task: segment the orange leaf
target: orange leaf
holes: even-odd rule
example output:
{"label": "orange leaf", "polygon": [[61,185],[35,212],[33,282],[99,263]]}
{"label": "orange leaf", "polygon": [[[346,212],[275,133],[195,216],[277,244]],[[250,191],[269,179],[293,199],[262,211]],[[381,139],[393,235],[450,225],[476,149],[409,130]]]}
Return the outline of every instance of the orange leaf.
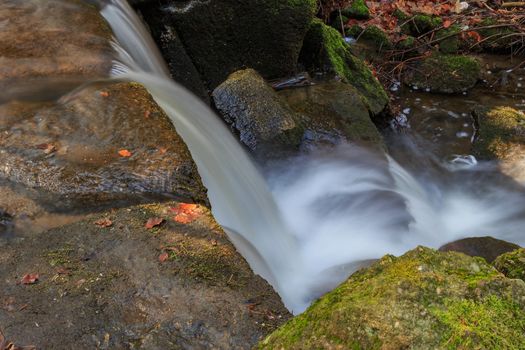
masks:
{"label": "orange leaf", "polygon": [[452,22],[452,21],[448,19],[443,22],[443,27],[445,28],[449,28],[451,26]]}
{"label": "orange leaf", "polygon": [[202,211],[197,204],[192,204],[184,203],[180,203],[175,207],[170,208],[170,212],[171,211],[176,214],[173,219],[177,222],[184,224],[187,224],[192,222],[202,215]]}
{"label": "orange leaf", "polygon": [[133,154],[129,151],[125,149],[121,150],[117,153],[122,157],[131,157],[132,155]]}
{"label": "orange leaf", "polygon": [[101,91],[100,94],[102,97],[109,97],[109,92],[105,91]]}
{"label": "orange leaf", "polygon": [[35,284],[39,279],[39,275],[37,274],[27,274],[22,278],[21,283],[27,285],[31,284]]}
{"label": "orange leaf", "polygon": [[160,226],[165,220],[162,218],[151,218],[146,222],[145,227],[147,229],[152,229],[152,228]]}
{"label": "orange leaf", "polygon": [[98,226],[108,228],[106,227],[111,227],[113,224],[111,220],[107,218],[103,218],[96,221],[95,222],[96,225]]}
{"label": "orange leaf", "polygon": [[169,257],[168,253],[164,252],[165,253],[160,254],[158,258],[159,262],[163,263],[163,262],[167,261]]}

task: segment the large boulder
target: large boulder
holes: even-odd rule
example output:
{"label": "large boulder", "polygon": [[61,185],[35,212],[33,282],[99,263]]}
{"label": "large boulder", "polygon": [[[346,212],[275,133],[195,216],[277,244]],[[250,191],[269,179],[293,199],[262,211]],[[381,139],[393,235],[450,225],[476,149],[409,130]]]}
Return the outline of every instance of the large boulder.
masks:
{"label": "large boulder", "polygon": [[403,77],[404,83],[416,89],[422,89],[430,92],[452,94],[465,92],[474,87],[481,76],[481,68],[479,62],[475,59],[470,57],[458,55],[435,54],[419,61],[409,68]]}
{"label": "large boulder", "polygon": [[196,167],[186,146],[167,117],[141,85],[132,83],[121,83],[113,85],[84,89],[70,98],[57,103],[33,103],[13,101],[0,106],[0,178],[16,184],[21,184],[28,188],[37,189],[50,202],[59,206],[67,206],[76,202],[84,206],[90,201],[98,203],[132,198],[137,195],[175,195],[185,199],[207,203],[206,191],[202,184]]}
{"label": "large boulder", "polygon": [[[316,10],[316,0],[257,0],[246,2],[235,0],[189,0],[185,1],[167,1],[160,5],[156,2],[151,1],[144,4],[138,4],[138,8],[149,25],[157,41],[161,43],[169,31],[176,30],[187,52],[203,78],[212,89],[225,80],[227,76],[237,70],[247,67],[256,69],[266,78],[273,78],[285,76],[295,71],[298,57],[305,34]],[[165,43],[160,45],[168,62],[175,61],[179,58],[170,56]]]}
{"label": "large boulder", "polygon": [[525,280],[525,249],[521,248],[503,254],[495,259],[494,264],[495,268],[509,278],[520,279]]}
{"label": "large boulder", "polygon": [[525,284],[522,280],[508,279],[480,258],[474,258],[455,252],[442,253],[426,248],[420,247],[400,257],[386,256],[369,268],[357,272],[340,286],[317,301],[305,312],[290,321],[260,343],[259,348],[264,349],[410,349],[517,349],[522,347],[525,341],[523,326],[525,322]]}
{"label": "large boulder", "polygon": [[305,38],[303,47],[300,56],[300,60],[307,70],[314,72],[322,71],[336,74],[340,78],[345,82],[354,86],[363,96],[365,102],[372,114],[376,115],[382,112],[388,104],[389,98],[382,86],[365,63],[351,53],[350,48],[337,30],[325,25],[321,20],[314,20]]}
{"label": "large boulder", "polygon": [[269,148],[297,148],[301,139],[303,130],[296,121],[297,117],[293,111],[253,69],[246,69],[231,74],[228,79],[214,90],[213,95],[215,105],[225,120],[231,127],[235,133],[239,134],[240,141],[248,147],[251,151],[259,153],[267,153]]}
{"label": "large boulder", "polygon": [[[0,276],[2,287],[0,298],[0,324],[5,337],[17,345],[33,345],[41,349],[248,349],[290,317],[277,295],[268,283],[254,273],[232,245],[206,208],[182,203],[167,203],[162,205],[145,205],[94,215],[83,221],[46,232],[4,242],[0,236]],[[38,282],[34,284],[20,283],[25,274],[38,274]],[[144,224],[151,218],[165,219],[162,225],[149,229]]]}
{"label": "large boulder", "polygon": [[355,87],[338,81],[332,81],[312,85],[281,90],[278,93],[299,116],[299,123],[303,125],[305,130],[302,142],[302,148],[317,147],[323,144],[336,145],[342,142],[352,142],[378,148],[384,148],[382,137],[370,117],[369,111],[363,97]]}

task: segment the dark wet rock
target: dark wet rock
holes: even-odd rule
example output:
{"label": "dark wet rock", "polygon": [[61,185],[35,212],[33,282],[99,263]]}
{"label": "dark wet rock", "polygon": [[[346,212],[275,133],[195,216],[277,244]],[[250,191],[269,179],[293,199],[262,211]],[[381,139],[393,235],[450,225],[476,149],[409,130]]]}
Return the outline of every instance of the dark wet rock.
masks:
{"label": "dark wet rock", "polygon": [[0,8],[0,18],[7,19],[2,21],[0,35],[0,88],[4,92],[0,98],[1,102],[13,96],[36,99],[39,95],[51,94],[49,84],[55,85],[55,90],[61,88],[67,91],[71,86],[80,85],[82,80],[88,77],[107,77],[111,68],[113,52],[110,45],[111,31],[96,9],[80,1],[57,0],[50,2],[28,1],[9,1]]}
{"label": "dark wet rock", "polygon": [[[195,165],[186,146],[166,116],[143,87],[133,83],[122,83],[103,87],[93,87],[77,92],[73,98],[65,98],[57,103],[33,103],[13,101],[0,106],[0,178],[36,190],[53,205],[68,206],[75,202],[84,206],[89,202],[113,201],[139,195],[173,195],[207,204],[206,191],[202,184]],[[123,157],[118,154],[122,149],[131,152],[131,157]]]}
{"label": "dark wet rock", "polygon": [[389,97],[379,82],[373,75],[371,71],[364,62],[355,56],[350,52],[350,48],[338,32],[334,29],[325,25],[321,20],[314,20],[305,38],[299,61],[310,71],[315,72],[321,71],[335,74],[340,77],[343,81],[352,85],[364,96],[366,104],[372,113],[377,115],[383,111],[389,102]]}
{"label": "dark wet rock", "polygon": [[279,91],[279,95],[285,99],[289,105],[300,117],[300,122],[306,131],[303,137],[302,148],[317,147],[324,144],[335,145],[343,142],[354,142],[380,148],[384,147],[381,135],[371,120],[369,112],[361,94],[351,85],[335,81],[288,89]]}
{"label": "dark wet rock", "polygon": [[[176,30],[185,48],[201,75],[208,83],[209,87],[213,89],[226,79],[229,74],[246,67],[255,69],[266,78],[276,78],[286,76],[294,72],[304,36],[316,10],[316,0],[260,0],[245,2],[234,0],[215,0],[211,1],[189,0],[187,1],[168,1],[163,4],[156,2],[147,3],[138,7],[159,43],[166,28],[172,28]],[[169,56],[169,51],[163,50],[168,62],[178,58]]]}
{"label": "dark wet rock", "polygon": [[252,69],[246,69],[231,74],[228,79],[214,90],[213,97],[216,106],[225,120],[239,136],[242,143],[246,145],[250,150],[258,152],[265,151],[270,147],[285,148],[298,148],[304,130],[296,121],[297,117],[294,112],[258,74]]}
{"label": "dark wet rock", "polygon": [[451,251],[460,252],[470,256],[475,256],[484,258],[487,262],[492,262],[500,255],[517,249],[519,246],[512,243],[486,236],[488,237],[475,237],[462,239],[446,244],[439,248],[439,250],[444,252]]}
{"label": "dark wet rock", "polygon": [[12,226],[13,217],[5,211],[4,210],[0,208],[0,235],[5,234],[9,231],[11,226]]}
{"label": "dark wet rock", "polygon": [[473,258],[456,252],[439,252],[426,248],[420,247],[400,257],[386,256],[369,268],[358,271],[336,289],[315,302],[307,311],[291,320],[259,344],[260,349],[338,349],[433,349],[452,348],[456,349],[521,348],[525,340],[523,325],[525,321],[525,283],[521,280],[506,278],[481,258]]}
{"label": "dark wet rock", "polygon": [[525,249],[521,248],[510,252],[503,254],[496,258],[493,264],[496,268],[499,271],[509,278],[525,280]]}
{"label": "dark wet rock", "polygon": [[[173,221],[175,202],[161,205],[150,205],[127,208],[93,216],[84,221],[21,239],[8,241],[0,251],[0,272],[2,287],[0,298],[0,324],[6,337],[17,344],[33,344],[39,349],[210,349],[248,349],[290,317],[276,293],[262,278],[256,276],[228,240],[205,207],[195,208],[203,214],[189,225]],[[150,217],[162,217],[167,221],[160,227],[149,230],[143,226]],[[18,283],[26,273],[39,273],[39,282],[33,285],[24,285]],[[108,218],[113,224],[106,228],[98,226],[93,222]],[[168,254],[164,263],[158,259],[163,252]]]}
{"label": "dark wet rock", "polygon": [[451,94],[464,92],[474,87],[480,78],[481,74],[480,66],[477,60],[466,56],[444,55],[435,54],[418,62],[409,69],[403,77],[404,83],[414,88],[426,90],[430,92]]}
{"label": "dark wet rock", "polygon": [[386,50],[391,49],[393,46],[385,32],[378,27],[373,25],[363,28],[359,25],[355,25],[346,30],[346,36],[357,38],[359,38],[358,42],[361,44],[365,44],[372,48],[377,52],[380,52]]}

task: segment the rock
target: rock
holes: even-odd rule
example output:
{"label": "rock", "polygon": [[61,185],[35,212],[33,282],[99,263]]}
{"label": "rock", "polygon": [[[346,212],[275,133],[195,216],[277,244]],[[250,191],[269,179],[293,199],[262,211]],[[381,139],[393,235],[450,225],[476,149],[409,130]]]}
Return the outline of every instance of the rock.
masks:
{"label": "rock", "polygon": [[265,81],[252,69],[246,69],[231,74],[228,79],[215,89],[212,95],[216,106],[225,120],[239,136],[242,143],[246,145],[250,150],[260,153],[266,153],[267,149],[275,147],[285,148],[289,147],[293,149],[298,147],[304,130],[296,122],[296,115]]}
{"label": "rock", "polygon": [[466,56],[444,55],[437,55],[435,54],[416,63],[403,77],[404,83],[414,88],[429,90],[430,92],[451,94],[464,92],[474,87],[481,76],[481,71],[479,63],[474,59]]}
{"label": "rock", "polygon": [[315,72],[319,70],[334,73],[346,82],[354,86],[364,97],[369,110],[375,115],[381,113],[385,108],[389,101],[389,97],[379,82],[374,76],[366,64],[351,53],[348,45],[336,30],[326,25],[321,20],[314,20],[305,38],[303,48],[301,52],[300,59],[301,63],[310,71]]}
{"label": "rock", "polygon": [[0,9],[0,18],[9,19],[3,21],[0,33],[0,88],[3,92],[0,102],[6,101],[12,98],[29,98],[34,99],[56,93],[61,94],[82,83],[87,77],[94,78],[107,77],[112,66],[113,52],[110,45],[111,31],[95,7],[87,5],[82,2],[58,0],[51,3],[32,1],[17,1],[13,4],[5,4]]}
{"label": "rock", "polygon": [[[202,184],[195,165],[186,146],[175,130],[167,117],[141,85],[132,83],[121,83],[104,87],[96,86],[78,91],[75,95],[56,103],[46,102],[31,103],[14,101],[0,106],[0,178],[39,192],[43,201],[62,207],[77,204],[84,206],[90,201],[99,205],[103,202],[135,198],[139,195],[172,195],[202,203],[207,203],[206,190]],[[118,153],[123,150],[130,151],[131,157],[124,157]]]}
{"label": "rock", "polygon": [[[174,209],[180,203],[167,203],[160,205],[143,205],[94,215],[83,221],[36,235],[25,236],[23,240],[9,240],[0,253],[0,275],[2,279],[2,294],[0,298],[0,323],[5,336],[17,344],[33,344],[39,349],[146,349],[243,349],[250,348],[266,335],[290,317],[279,297],[263,279],[255,275],[242,257],[237,252],[206,208],[199,206],[195,208],[199,215],[195,222],[184,224],[173,221]],[[33,285],[21,285],[17,282],[27,273],[39,273],[39,282]],[[149,230],[143,226],[152,217],[164,218],[166,222],[162,226]],[[93,223],[101,219],[110,219],[111,227],[101,227]],[[159,255],[168,254],[166,260],[160,261]]]}
{"label": "rock", "polygon": [[358,271],[340,286],[317,301],[304,313],[294,318],[276,331],[259,344],[260,349],[311,349],[315,348],[330,349],[433,349],[452,348],[456,349],[477,348],[481,349],[520,348],[525,340],[523,325],[525,321],[525,282],[506,278],[480,258],[474,258],[455,252],[439,252],[426,248],[420,247],[400,257],[386,256],[369,268]]}
{"label": "rock", "polygon": [[370,13],[368,8],[364,0],[353,0],[351,4],[347,7],[342,10],[341,13],[345,16],[349,18],[360,19],[367,19],[370,17]]}
{"label": "rock", "polygon": [[479,43],[484,50],[494,52],[511,52],[513,48],[520,46],[521,42],[517,38],[521,35],[519,31],[511,26],[499,26],[506,23],[498,23],[498,20],[494,18],[487,18],[482,20],[479,24],[480,27],[490,27],[487,28],[476,30],[484,41]]}
{"label": "rock", "polygon": [[521,248],[510,252],[508,252],[497,257],[494,263],[495,268],[509,278],[516,279],[520,279],[525,280],[525,249]]}
{"label": "rock", "polygon": [[[411,20],[405,24],[409,29],[410,34],[417,37],[421,35],[429,32],[433,30],[442,25],[442,20],[440,17],[423,14],[418,14],[413,16]],[[404,28],[401,29],[404,30]]]}
{"label": "rock", "polygon": [[525,113],[509,107],[500,106],[492,109],[481,107],[476,108],[473,113],[478,126],[478,132],[474,147],[475,154],[479,157],[485,159],[499,159],[503,160],[521,156],[525,150],[522,145],[525,140],[525,129],[524,125],[525,121]]}
{"label": "rock", "polygon": [[501,106],[489,109],[479,105],[472,113],[477,127],[475,140],[472,149],[473,154],[480,159],[489,160],[497,160],[500,168],[503,173],[520,183],[525,183],[525,162],[523,161],[525,152],[525,126],[524,128],[525,117],[524,113],[510,107]]}
{"label": "rock", "polygon": [[[190,0],[186,1],[169,1],[161,5],[153,2],[138,6],[146,21],[156,34],[156,40],[160,42],[158,34],[164,32],[165,28],[175,28],[186,50],[203,78],[208,82],[208,86],[213,89],[226,79],[229,74],[246,67],[256,69],[264,78],[276,78],[285,76],[294,72],[304,36],[317,8],[316,0],[260,0],[245,2],[234,0],[215,0],[211,1]],[[163,51],[169,62],[178,58],[170,57],[169,52]]]}
{"label": "rock", "polygon": [[335,81],[308,86],[286,89],[279,91],[279,95],[285,99],[290,106],[300,117],[300,123],[306,131],[303,137],[302,148],[306,149],[324,144],[335,145],[343,141],[364,144],[371,147],[384,148],[382,137],[371,120],[367,106],[363,100],[362,96],[353,86]]}
{"label": "rock", "polygon": [[459,25],[451,25],[449,28],[443,29],[436,32],[436,40],[442,39],[439,42],[439,49],[441,53],[448,54],[456,54],[460,50],[461,42],[459,36],[462,30]]}
{"label": "rock", "polygon": [[352,37],[359,38],[359,40],[372,47],[378,52],[385,50],[391,49],[393,46],[385,32],[376,26],[372,25],[367,27],[363,29],[358,25],[354,25],[346,31],[346,35]]}
{"label": "rock", "polygon": [[484,258],[487,262],[491,263],[500,255],[514,250],[520,247],[518,245],[491,237],[473,237],[459,240],[446,244],[439,248],[439,250],[444,252],[451,251],[460,252],[470,256],[475,256]]}

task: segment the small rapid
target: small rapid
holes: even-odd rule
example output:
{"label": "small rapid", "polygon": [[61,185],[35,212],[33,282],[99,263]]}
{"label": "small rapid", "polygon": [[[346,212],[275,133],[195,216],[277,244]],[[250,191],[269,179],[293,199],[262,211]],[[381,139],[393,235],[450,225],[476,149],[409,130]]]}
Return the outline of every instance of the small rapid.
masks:
{"label": "small rapid", "polygon": [[171,80],[158,50],[140,21],[126,1],[114,0],[103,4],[101,12],[111,26],[116,36],[114,46],[119,56],[113,70],[115,77],[141,82],[169,117],[188,146],[206,186],[215,217],[227,232],[231,240],[256,272],[269,281],[281,296],[286,306],[294,313],[302,312],[312,300],[334,287],[356,269],[385,254],[400,254],[418,245],[436,247],[453,240],[465,237],[489,235],[525,245],[525,236],[522,231],[525,223],[525,193],[522,185],[500,174],[494,165],[469,162],[430,160],[431,156],[414,152],[412,157],[403,163],[390,156],[348,145],[326,152],[320,151],[289,160],[266,171],[267,180],[221,120],[199,99]]}

